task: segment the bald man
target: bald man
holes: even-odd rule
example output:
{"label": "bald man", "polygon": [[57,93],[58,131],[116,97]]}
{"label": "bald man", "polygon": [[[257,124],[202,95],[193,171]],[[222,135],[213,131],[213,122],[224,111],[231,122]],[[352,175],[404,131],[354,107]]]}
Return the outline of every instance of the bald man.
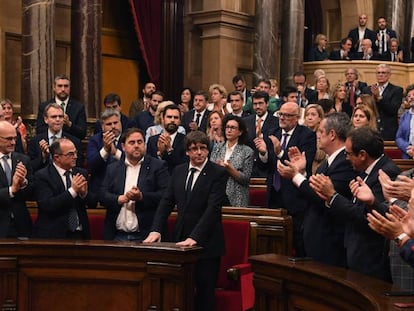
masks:
{"label": "bald man", "polygon": [[294,240],[295,254],[298,256],[305,256],[303,237],[303,220],[307,202],[296,186],[288,179],[283,178],[277,173],[276,168],[279,161],[283,163],[288,159],[288,148],[295,146],[302,152],[305,152],[307,162],[306,173],[309,177],[311,174],[312,163],[316,152],[316,137],[315,133],[306,127],[298,124],[300,116],[300,109],[297,103],[293,102],[287,102],[282,105],[280,109],[276,114],[279,119],[279,128],[268,137],[264,137],[266,144],[260,152],[260,161],[268,167],[269,174],[267,180],[268,207],[273,208],[285,208],[292,217],[294,230]]}
{"label": "bald man", "polygon": [[31,233],[32,225],[31,219],[25,203],[30,197],[32,190],[32,170],[30,164],[30,159],[26,156],[15,151],[17,136],[16,130],[13,125],[6,121],[0,121],[0,207],[0,238],[11,237],[30,237]]}

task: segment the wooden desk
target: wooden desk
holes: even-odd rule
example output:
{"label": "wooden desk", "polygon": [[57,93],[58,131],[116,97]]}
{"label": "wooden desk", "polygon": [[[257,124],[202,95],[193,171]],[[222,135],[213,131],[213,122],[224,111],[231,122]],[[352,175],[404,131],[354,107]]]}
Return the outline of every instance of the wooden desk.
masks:
{"label": "wooden desk", "polygon": [[[254,285],[256,294],[255,311],[299,310],[308,311],[332,311],[343,310],[356,311],[403,310],[394,306],[394,302],[414,302],[414,297],[389,297],[384,295],[385,292],[392,290],[392,284],[348,270],[311,261],[293,263],[285,256],[273,254],[251,256],[250,260],[254,274]],[[404,310],[414,310],[410,308]]]}
{"label": "wooden desk", "polygon": [[160,310],[193,311],[194,273],[194,265],[202,248],[180,248],[171,243],[159,243],[147,245],[130,242],[35,240],[26,241],[8,240],[0,240],[0,310],[68,310],[75,311],[84,310],[131,310],[153,311]]}

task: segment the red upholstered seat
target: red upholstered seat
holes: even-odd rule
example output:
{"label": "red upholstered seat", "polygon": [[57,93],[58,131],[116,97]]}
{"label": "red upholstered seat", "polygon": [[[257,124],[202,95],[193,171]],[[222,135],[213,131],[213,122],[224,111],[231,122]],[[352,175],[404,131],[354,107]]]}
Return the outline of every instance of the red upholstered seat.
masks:
{"label": "red upholstered seat", "polygon": [[266,206],[266,202],[267,198],[266,197],[267,195],[266,188],[262,188],[264,189],[250,189],[249,192],[250,199],[249,206],[257,206],[261,207]]}
{"label": "red upholstered seat", "polygon": [[[234,311],[247,310],[253,308],[254,304],[254,298],[253,275],[250,264],[248,262],[250,224],[248,221],[228,220],[223,220],[223,226],[225,238],[226,251],[225,255],[221,258],[221,263],[218,282],[215,296],[216,298],[216,307],[215,311]],[[168,223],[169,232],[172,232],[175,221],[175,217],[170,217]]]}

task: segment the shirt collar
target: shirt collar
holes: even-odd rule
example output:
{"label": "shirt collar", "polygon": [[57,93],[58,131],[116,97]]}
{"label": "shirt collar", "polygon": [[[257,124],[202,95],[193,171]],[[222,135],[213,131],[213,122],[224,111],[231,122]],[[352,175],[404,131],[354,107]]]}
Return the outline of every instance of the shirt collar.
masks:
{"label": "shirt collar", "polygon": [[144,156],[136,165],[133,165],[127,158],[127,157],[125,157],[125,163],[127,167],[137,167],[141,165],[144,160]]}
{"label": "shirt collar", "polygon": [[189,169],[190,171],[193,167],[194,168],[198,171],[201,172],[204,168],[208,160],[208,159],[207,157],[205,161],[200,167],[194,166],[192,165],[190,161],[189,165]]}

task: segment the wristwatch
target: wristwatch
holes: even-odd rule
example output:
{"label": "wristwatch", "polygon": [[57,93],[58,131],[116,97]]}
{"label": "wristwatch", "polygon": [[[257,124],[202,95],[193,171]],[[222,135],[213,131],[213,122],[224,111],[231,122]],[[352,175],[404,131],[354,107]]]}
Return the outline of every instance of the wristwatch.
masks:
{"label": "wristwatch", "polygon": [[406,238],[408,235],[406,233],[402,233],[395,238],[394,239],[395,243],[397,243],[397,245],[400,245],[404,238]]}

